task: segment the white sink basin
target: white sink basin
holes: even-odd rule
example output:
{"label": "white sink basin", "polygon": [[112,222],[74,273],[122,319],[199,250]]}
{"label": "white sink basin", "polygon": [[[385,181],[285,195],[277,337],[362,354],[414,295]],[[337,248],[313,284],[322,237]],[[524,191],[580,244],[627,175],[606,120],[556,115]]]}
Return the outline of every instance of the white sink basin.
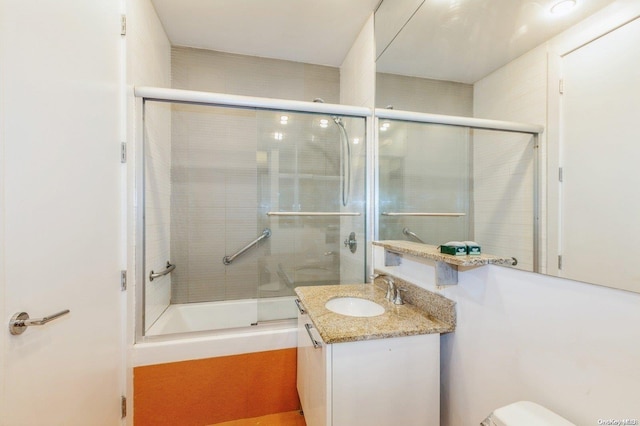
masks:
{"label": "white sink basin", "polygon": [[372,301],[356,297],[340,297],[329,300],[324,306],[331,311],[345,316],[362,317],[371,317],[383,314],[385,311],[384,307]]}

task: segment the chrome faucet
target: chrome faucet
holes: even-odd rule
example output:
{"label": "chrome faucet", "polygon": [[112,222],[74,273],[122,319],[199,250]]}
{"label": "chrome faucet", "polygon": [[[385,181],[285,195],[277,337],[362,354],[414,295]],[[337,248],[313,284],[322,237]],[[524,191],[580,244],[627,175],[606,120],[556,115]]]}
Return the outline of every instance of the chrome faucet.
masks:
{"label": "chrome faucet", "polygon": [[[370,276],[373,281],[377,278],[381,278],[387,284],[387,288],[386,299],[391,302],[394,302],[395,298],[397,297],[396,292],[395,284],[393,278],[385,274],[374,274]],[[400,298],[400,304],[402,304],[402,300]]]}
{"label": "chrome faucet", "polygon": [[397,287],[395,290],[395,296],[393,299],[393,303],[396,305],[400,305],[404,304],[404,302],[401,293],[405,291],[407,291],[403,288]]}

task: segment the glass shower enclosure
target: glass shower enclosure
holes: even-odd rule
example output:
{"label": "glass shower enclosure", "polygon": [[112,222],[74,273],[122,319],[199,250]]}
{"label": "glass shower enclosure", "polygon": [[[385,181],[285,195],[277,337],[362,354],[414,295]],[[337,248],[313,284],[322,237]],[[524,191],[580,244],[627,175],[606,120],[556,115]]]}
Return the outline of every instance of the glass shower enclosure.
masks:
{"label": "glass shower enclosure", "polygon": [[[269,321],[295,318],[294,287],[365,281],[365,178],[366,174],[365,117],[304,110],[306,103],[299,109],[268,108],[145,99],[143,107],[144,145],[138,164],[142,171],[138,192],[144,195],[140,201],[143,250],[142,267],[138,279],[144,282],[144,306],[139,335],[152,336],[180,332],[246,327]],[[350,234],[358,243],[353,252],[349,246]],[[176,326],[176,321],[181,324],[197,324],[185,328]],[[330,105],[308,107],[330,109]]]}

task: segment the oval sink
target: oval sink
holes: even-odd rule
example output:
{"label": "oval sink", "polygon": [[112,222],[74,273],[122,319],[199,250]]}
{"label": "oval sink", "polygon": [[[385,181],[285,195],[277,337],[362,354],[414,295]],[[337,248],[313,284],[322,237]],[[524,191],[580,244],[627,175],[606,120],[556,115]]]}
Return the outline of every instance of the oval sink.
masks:
{"label": "oval sink", "polygon": [[372,301],[356,297],[340,297],[329,300],[324,306],[331,311],[345,316],[362,317],[371,317],[383,314],[385,311],[384,307]]}

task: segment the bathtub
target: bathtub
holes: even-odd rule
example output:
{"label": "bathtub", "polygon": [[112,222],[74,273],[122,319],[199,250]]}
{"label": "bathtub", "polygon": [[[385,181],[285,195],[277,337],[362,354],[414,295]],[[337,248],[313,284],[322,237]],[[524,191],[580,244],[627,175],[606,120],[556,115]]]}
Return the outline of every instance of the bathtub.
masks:
{"label": "bathtub", "polygon": [[[141,366],[187,360],[291,348],[297,347],[297,327],[296,320],[278,320],[284,311],[291,318],[296,318],[297,312],[293,296],[259,299],[250,299],[229,301],[193,303],[170,305],[156,322],[149,329],[143,342],[133,345],[133,366]],[[258,324],[258,303],[260,303],[260,320]]]}

